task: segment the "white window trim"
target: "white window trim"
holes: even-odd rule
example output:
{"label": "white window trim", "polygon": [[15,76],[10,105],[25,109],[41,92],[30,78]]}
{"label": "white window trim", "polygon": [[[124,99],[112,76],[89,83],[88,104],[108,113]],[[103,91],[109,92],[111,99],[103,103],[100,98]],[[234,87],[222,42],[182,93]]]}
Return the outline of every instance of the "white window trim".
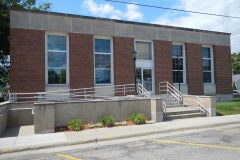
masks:
{"label": "white window trim", "polygon": [[[69,86],[69,74],[70,76],[69,67],[69,35],[67,33],[53,32],[45,32],[45,85],[50,86]],[[47,50],[48,46],[47,44],[48,40],[48,35],[65,36],[66,36],[67,44],[66,42],[67,47],[66,54],[67,52],[67,57],[66,64],[67,62],[66,71],[66,84],[48,84],[48,48]],[[53,51],[55,50],[51,50],[49,51]],[[62,52],[60,51],[59,51],[57,52]],[[63,52],[65,52],[64,50]]]}
{"label": "white window trim", "polygon": [[[186,84],[186,58],[185,54],[186,56],[185,51],[185,43],[177,42],[172,42],[172,45],[181,45],[183,50],[182,53],[183,51],[183,83],[179,83],[182,84],[182,85]],[[174,85],[178,84],[178,83],[174,83]],[[172,53],[170,54],[172,55]],[[174,56],[170,56],[172,57]],[[173,70],[172,71],[173,73]]]}
{"label": "white window trim", "polygon": [[[104,36],[94,36],[93,39],[93,52],[94,56],[93,54],[94,62],[94,85],[97,86],[105,86],[114,85],[114,63],[113,52],[114,54],[113,47],[113,39],[112,37]],[[110,80],[111,78],[111,83],[105,84],[96,84],[95,77],[96,79],[95,75],[95,39],[105,39],[110,40],[110,45],[111,53],[106,53],[96,52],[98,54],[110,54],[111,56],[111,66],[110,71],[111,75]]]}
{"label": "white window trim", "polygon": [[[206,84],[215,84],[214,73],[214,63],[213,50],[213,46],[211,45],[202,45],[202,47],[209,48],[210,48],[211,63],[211,74],[212,82],[210,83],[203,83]],[[208,58],[201,58],[204,59],[210,59]]]}
{"label": "white window trim", "polygon": [[154,51],[154,48],[153,41],[149,40],[146,40],[134,39],[134,48],[136,52],[136,42],[146,42],[150,43],[151,51],[151,55],[152,59],[151,60],[137,59],[135,60],[140,61],[145,61],[146,63],[146,61],[150,62],[154,62],[154,53],[153,55]]}

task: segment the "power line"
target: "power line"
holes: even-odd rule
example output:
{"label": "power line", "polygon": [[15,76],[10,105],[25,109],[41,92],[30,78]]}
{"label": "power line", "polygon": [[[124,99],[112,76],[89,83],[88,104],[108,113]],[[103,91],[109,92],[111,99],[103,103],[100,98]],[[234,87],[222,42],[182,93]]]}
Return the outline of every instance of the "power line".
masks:
{"label": "power line", "polygon": [[230,16],[226,15],[222,15],[209,13],[199,12],[195,11],[191,11],[180,9],[170,8],[158,6],[147,5],[145,4],[134,3],[121,1],[113,0],[104,0],[107,1],[118,3],[127,4],[131,4],[141,6],[155,8],[163,9],[168,10],[178,11],[183,12],[188,12],[190,13],[201,14],[215,16],[222,17],[231,18],[240,19],[240,17]]}
{"label": "power line", "polygon": [[[223,19],[218,19],[221,17],[216,17],[215,19],[208,23],[200,27],[204,28],[208,28],[211,29],[216,26],[217,23],[217,26],[223,23],[226,24],[229,24],[227,23],[226,23],[226,19],[222,18]],[[238,6],[237,8],[236,8],[232,10],[231,9],[231,14],[234,13],[236,15],[237,12],[237,16],[239,11],[240,13],[239,8]],[[226,7],[231,7],[229,6],[228,6]],[[229,18],[228,22],[230,20]]]}
{"label": "power line", "polygon": [[237,34],[233,35],[235,36],[231,36],[231,40],[232,39],[240,38],[240,33]]}

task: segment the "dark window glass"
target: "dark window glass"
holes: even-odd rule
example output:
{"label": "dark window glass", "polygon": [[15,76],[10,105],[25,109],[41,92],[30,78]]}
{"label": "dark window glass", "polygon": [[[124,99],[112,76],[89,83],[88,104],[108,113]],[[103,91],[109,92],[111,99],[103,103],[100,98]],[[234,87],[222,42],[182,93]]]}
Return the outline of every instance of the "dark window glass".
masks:
{"label": "dark window glass", "polygon": [[136,68],[136,79],[137,83],[143,84],[142,83],[142,79],[141,72],[141,68]]}
{"label": "dark window glass", "polygon": [[202,47],[202,58],[211,58],[210,52],[210,48]]}
{"label": "dark window glass", "polygon": [[66,67],[66,54],[67,56],[66,52],[48,52],[48,67]]}
{"label": "dark window glass", "polygon": [[211,71],[211,60],[209,59],[203,59],[203,70],[206,71]]}
{"label": "dark window glass", "polygon": [[98,84],[106,84],[111,83],[111,78],[110,80],[111,74],[110,69],[95,69],[95,83]]}
{"label": "dark window glass", "polygon": [[95,68],[111,68],[111,63],[110,58],[111,60],[111,55],[107,54],[95,54]]}
{"label": "dark window glass", "polygon": [[175,56],[180,55],[182,57],[183,56],[182,49],[182,45],[172,45],[172,56]]}
{"label": "dark window glass", "polygon": [[110,84],[111,82],[111,47],[111,43],[109,39],[94,39],[95,57],[95,83],[98,84]]}
{"label": "dark window glass", "polygon": [[[178,62],[177,58],[172,58],[173,68],[173,70],[179,70],[177,69],[182,70],[183,70],[183,58],[181,58]],[[178,69],[178,67],[179,67],[179,68]]]}
{"label": "dark window glass", "polygon": [[66,69],[48,69],[48,83],[51,84],[66,84]]}
{"label": "dark window glass", "polygon": [[66,84],[66,77],[67,59],[67,51],[66,53],[67,47],[67,37],[65,36],[52,35],[48,35],[47,38],[48,60],[48,84]]}
{"label": "dark window glass", "polygon": [[212,62],[210,48],[208,47],[202,47],[202,56],[203,60],[202,58],[203,66],[203,82],[206,83],[212,83],[212,71],[211,60]]}
{"label": "dark window glass", "polygon": [[110,44],[110,40],[106,39],[95,39],[95,52],[106,53],[111,53]]}
{"label": "dark window glass", "polygon": [[203,72],[203,79],[204,83],[212,83],[211,76],[211,72]]}
{"label": "dark window glass", "polygon": [[[176,83],[183,83],[183,46],[181,45],[172,45],[172,57],[173,73],[173,82]],[[180,59],[178,61],[177,56],[180,55]],[[180,73],[177,71],[180,70]]]}
{"label": "dark window glass", "polygon": [[179,83],[180,80],[180,83],[183,83],[183,71],[178,72],[180,71],[173,71],[173,83]]}
{"label": "dark window glass", "polygon": [[66,51],[66,36],[60,36],[52,35],[48,35],[48,50],[57,50]]}

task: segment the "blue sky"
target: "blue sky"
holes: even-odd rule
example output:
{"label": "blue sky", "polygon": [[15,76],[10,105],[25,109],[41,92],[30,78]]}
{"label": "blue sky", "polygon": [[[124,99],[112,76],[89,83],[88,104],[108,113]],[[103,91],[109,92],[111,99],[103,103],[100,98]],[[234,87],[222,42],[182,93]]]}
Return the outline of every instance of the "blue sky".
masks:
{"label": "blue sky", "polygon": [[[240,19],[234,19],[226,18],[204,15],[188,13],[173,11],[165,10],[154,8],[131,5],[116,3],[103,0],[37,0],[38,3],[51,2],[52,4],[50,11],[55,12],[74,14],[81,15],[100,17],[117,19],[150,23],[183,27],[201,29],[208,30],[231,33],[231,48],[232,52],[240,52]],[[194,11],[210,13],[219,14],[225,15],[236,16],[240,17],[240,0],[202,0],[200,4],[198,0],[118,0],[127,2],[145,4],[155,6],[174,8]]]}

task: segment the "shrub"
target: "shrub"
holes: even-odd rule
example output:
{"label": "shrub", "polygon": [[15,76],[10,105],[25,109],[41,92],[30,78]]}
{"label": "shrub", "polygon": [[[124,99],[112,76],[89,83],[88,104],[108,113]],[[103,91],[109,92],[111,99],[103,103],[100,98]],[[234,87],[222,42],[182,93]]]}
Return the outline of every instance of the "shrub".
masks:
{"label": "shrub", "polygon": [[75,131],[80,131],[82,128],[82,124],[83,126],[82,120],[78,119],[74,119],[69,122],[68,123],[68,129]]}
{"label": "shrub", "polygon": [[111,127],[114,126],[114,122],[115,122],[114,118],[111,116],[103,116],[99,118],[98,122],[101,123],[102,123],[103,126]]}
{"label": "shrub", "polygon": [[138,125],[141,124],[145,124],[146,123],[146,119],[144,115],[140,113],[135,113],[131,114],[128,118],[128,120],[129,120]]}
{"label": "shrub", "polygon": [[237,90],[236,83],[234,81],[232,85],[232,90]]}

